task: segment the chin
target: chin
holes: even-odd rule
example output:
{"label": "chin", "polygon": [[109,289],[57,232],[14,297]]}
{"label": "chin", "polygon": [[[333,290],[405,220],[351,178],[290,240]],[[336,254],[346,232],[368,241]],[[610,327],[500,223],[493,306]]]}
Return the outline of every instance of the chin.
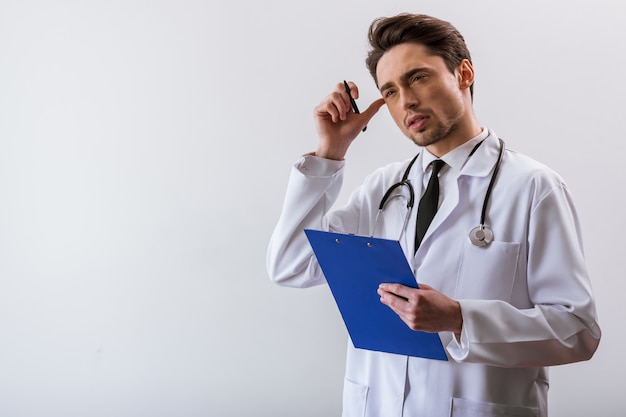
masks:
{"label": "chin", "polygon": [[418,132],[418,135],[414,132],[411,133],[413,134],[408,137],[418,146],[425,147],[431,145],[439,141],[441,139],[427,134],[423,134],[422,132]]}

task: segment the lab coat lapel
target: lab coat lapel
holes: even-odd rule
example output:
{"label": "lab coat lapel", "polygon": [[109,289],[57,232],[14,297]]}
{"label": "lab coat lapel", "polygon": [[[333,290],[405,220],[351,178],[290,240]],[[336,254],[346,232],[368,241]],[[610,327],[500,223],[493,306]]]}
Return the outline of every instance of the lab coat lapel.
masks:
{"label": "lab coat lapel", "polygon": [[464,176],[479,177],[487,177],[492,171],[494,165],[497,160],[499,149],[499,143],[495,134],[491,130],[489,135],[484,142],[469,159],[460,172],[456,171],[457,179],[450,188],[446,190],[446,195],[423,239],[420,248],[428,245],[428,241],[433,234],[446,220],[459,204],[459,179]]}
{"label": "lab coat lapel", "polygon": [[496,135],[491,130],[484,142],[469,159],[461,171],[459,176],[486,177],[490,175],[497,160],[499,152],[499,141]]}

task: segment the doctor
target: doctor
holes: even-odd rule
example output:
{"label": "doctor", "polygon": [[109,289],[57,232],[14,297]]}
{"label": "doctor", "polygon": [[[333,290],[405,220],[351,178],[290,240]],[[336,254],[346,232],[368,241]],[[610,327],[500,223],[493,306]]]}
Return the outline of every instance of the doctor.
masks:
{"label": "doctor", "polygon": [[[496,133],[479,125],[472,108],[474,69],[462,35],[449,23],[429,16],[405,14],[373,21],[369,33],[370,49],[366,63],[382,96],[361,113],[355,112],[349,97],[358,98],[358,86],[349,82],[349,95],[342,82],[314,110],[319,139],[317,150],[301,157],[292,170],[282,213],[268,247],[267,264],[270,277],[281,286],[308,287],[326,282],[303,232],[307,228],[399,239],[421,289],[386,283],[379,288],[380,301],[394,311],[411,329],[439,333],[450,361],[439,361],[357,349],[348,344],[343,403],[343,417],[547,416],[548,366],[587,360],[595,353],[601,334],[583,251],[577,215],[568,188],[556,173],[530,158],[504,147],[498,164],[501,145]],[[419,155],[408,172],[408,179],[414,189],[416,202],[406,222],[406,198],[388,198],[381,218],[375,220],[381,198],[390,187],[402,179],[411,159],[376,169],[352,195],[345,208],[330,210],[341,188],[346,152],[355,138],[384,104],[401,131],[418,146]],[[434,179],[439,188],[434,217],[422,238],[415,238],[420,215],[417,202],[426,191],[436,164],[442,165]],[[493,232],[493,242],[477,247],[467,235],[479,222],[490,179],[494,178],[484,221]],[[406,195],[408,187],[397,187],[393,196]]]}

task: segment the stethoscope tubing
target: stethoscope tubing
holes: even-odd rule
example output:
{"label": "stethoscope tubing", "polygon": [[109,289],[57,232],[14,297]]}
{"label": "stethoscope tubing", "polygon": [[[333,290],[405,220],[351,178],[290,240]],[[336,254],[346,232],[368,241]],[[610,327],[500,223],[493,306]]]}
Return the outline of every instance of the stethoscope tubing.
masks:
{"label": "stethoscope tubing", "polygon": [[504,147],[505,145],[503,140],[499,138],[500,147],[498,157],[493,169],[493,172],[487,189],[482,208],[480,222],[480,226],[484,227],[488,203],[490,200],[491,195],[497,175],[499,171],[503,154]]}
{"label": "stethoscope tubing", "polygon": [[[497,176],[501,165],[505,144],[503,140],[499,139],[500,146],[498,155],[485,196],[482,207],[479,225],[471,230],[469,236],[470,240],[474,245],[483,247],[488,245],[493,239],[493,233],[489,227],[485,226],[486,215],[488,206]],[[379,205],[372,234],[373,236],[379,220],[379,217],[384,210],[385,205],[390,199],[391,194],[399,187],[407,187],[409,194],[409,198],[407,198],[407,212],[401,232],[400,239],[408,222],[409,215],[414,206],[415,198],[414,188],[408,178],[410,171],[421,153],[418,153],[410,162],[404,172],[402,179],[398,182],[389,187],[381,199]],[[481,142],[471,151],[470,157],[479,146]]]}

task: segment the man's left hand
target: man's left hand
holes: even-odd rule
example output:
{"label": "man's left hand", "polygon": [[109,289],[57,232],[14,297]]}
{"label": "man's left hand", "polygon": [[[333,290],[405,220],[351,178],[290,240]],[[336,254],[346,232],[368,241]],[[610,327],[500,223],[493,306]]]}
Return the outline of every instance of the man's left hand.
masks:
{"label": "man's left hand", "polygon": [[421,284],[419,289],[413,288],[398,284],[383,283],[379,287],[378,292],[381,302],[389,307],[413,330],[429,332],[452,331],[459,338],[462,328],[463,320],[459,303],[425,284]]}

